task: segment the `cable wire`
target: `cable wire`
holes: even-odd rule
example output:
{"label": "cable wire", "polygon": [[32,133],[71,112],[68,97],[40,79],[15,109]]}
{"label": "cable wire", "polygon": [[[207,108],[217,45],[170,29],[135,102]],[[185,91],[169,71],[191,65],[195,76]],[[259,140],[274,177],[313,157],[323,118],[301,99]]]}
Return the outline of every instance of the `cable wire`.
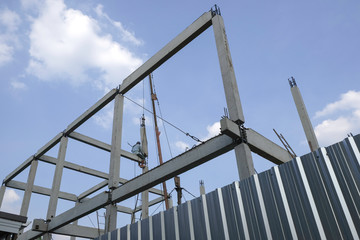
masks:
{"label": "cable wire", "polygon": [[[188,136],[194,140],[198,142],[203,143],[203,141],[202,141],[198,138],[186,132],[173,124],[168,121],[157,115],[156,114],[157,119],[158,117],[159,119],[173,127],[187,136]],[[142,108],[146,111],[152,114],[153,114],[153,112],[146,108],[141,106],[141,105],[128,97],[124,95],[125,98],[135,104]]]}

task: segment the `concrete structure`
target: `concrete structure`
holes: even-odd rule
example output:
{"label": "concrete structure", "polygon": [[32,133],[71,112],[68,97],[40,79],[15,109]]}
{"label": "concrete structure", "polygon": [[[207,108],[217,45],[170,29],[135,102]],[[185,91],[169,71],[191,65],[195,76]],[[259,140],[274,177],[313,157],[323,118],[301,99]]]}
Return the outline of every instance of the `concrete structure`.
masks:
{"label": "concrete structure", "polygon": [[289,83],[291,88],[291,92],[298,112],[304,131],[311,151],[314,151],[319,148],[319,145],[312,125],[307,111],[302,97],[296,83],[294,78],[292,76],[289,80]]}
{"label": "concrete structure", "polygon": [[221,188],[165,211],[133,224],[125,226],[98,238],[95,240],[109,240],[132,239],[144,240],[155,239],[252,239],[349,239],[359,239],[360,233],[360,196],[358,191],[360,184],[358,180],[360,176],[360,134],[325,148],[321,148],[311,153],[295,158],[291,161],[275,167],[246,179]]}
{"label": "concrete structure", "polygon": [[[244,127],[245,120],[242,109],[236,80],[222,18],[219,9],[216,7],[203,14],[188,27],[124,80],[119,87],[110,91],[102,98],[70,124],[65,130],[57,135],[6,177],[0,191],[0,203],[6,187],[24,190],[25,194],[22,213],[26,215],[29,204],[31,192],[51,197],[46,218],[34,220],[32,229],[20,235],[18,239],[34,239],[43,235],[47,238],[53,233],[89,238],[94,238],[98,236],[98,229],[81,226],[72,223],[85,216],[101,208],[106,208],[105,232],[113,231],[116,227],[116,221],[117,211],[129,214],[143,210],[142,205],[133,209],[118,205],[122,201],[147,190],[151,193],[161,196],[149,202],[149,206],[163,201],[165,197],[163,192],[153,187],[188,170],[198,166],[226,152],[234,150],[240,179],[245,179],[255,174],[251,155],[252,151],[277,164],[289,161],[290,157],[287,151],[251,129]],[[124,179],[119,176],[120,168],[120,159],[127,159],[138,163],[142,160],[133,154],[121,149],[123,109],[123,103],[124,95],[161,65],[212,25],[213,26],[228,110],[230,116],[221,120],[221,134],[177,156],[131,180]],[[110,153],[110,160],[109,173],[98,171],[66,161],[66,150],[68,142],[68,137]],[[114,99],[115,103],[111,144],[105,143],[74,131]],[[63,168],[69,169],[103,179],[103,181],[78,195],[60,191],[60,186]],[[33,181],[37,166],[37,162],[43,162],[56,165],[52,189],[34,185]],[[56,214],[57,199],[63,199],[75,202],[75,206],[60,214]],[[31,166],[27,184],[14,180],[16,176],[29,166]],[[45,155],[51,148],[60,144],[57,158]],[[98,191],[91,199],[87,197]],[[146,212],[147,206],[143,206]]]}

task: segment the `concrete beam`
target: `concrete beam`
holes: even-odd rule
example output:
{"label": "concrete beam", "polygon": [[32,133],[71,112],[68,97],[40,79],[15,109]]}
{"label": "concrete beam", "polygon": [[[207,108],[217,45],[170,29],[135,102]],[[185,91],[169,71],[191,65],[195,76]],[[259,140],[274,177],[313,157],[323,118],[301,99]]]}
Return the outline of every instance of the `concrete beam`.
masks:
{"label": "concrete beam", "polygon": [[[64,168],[70,169],[75,171],[79,172],[93,176],[105,179],[108,179],[108,174],[97,170],[85,167],[80,165],[65,161],[64,164]],[[38,160],[52,164],[56,165],[57,159],[49,156],[43,155],[45,156],[40,157]]]}
{"label": "concrete beam", "polygon": [[210,12],[206,12],[201,16],[194,22],[178,35],[159,51],[141,66],[126,78],[122,83],[120,87],[120,93],[124,94],[143,79],[151,73],[167,60],[175,54],[203,32],[209,27],[211,26],[211,22],[212,16]]}
{"label": "concrete beam", "polygon": [[68,136],[71,138],[84,143],[98,148],[106,151],[109,152],[111,151],[111,147],[110,144],[105,143],[98,140],[84,135],[80,133],[73,131],[75,132],[70,133]]}
{"label": "concrete beam", "polygon": [[102,208],[111,203],[111,194],[106,192],[103,192],[84,202],[76,206],[53,218],[51,222],[49,222],[48,226],[48,230],[51,231],[55,230],[68,224],[101,208]]}
{"label": "concrete beam", "polygon": [[[70,236],[77,237],[87,238],[92,239],[98,237],[100,233],[100,235],[104,234],[104,231],[100,229],[83,226],[76,225],[72,224],[69,224],[65,226],[53,231],[51,231],[51,233]],[[47,223],[42,219],[34,219],[32,227],[32,231],[33,230],[37,232],[43,232],[43,233],[47,232]]]}
{"label": "concrete beam", "polygon": [[247,129],[246,131],[248,144],[252,152],[253,152],[274,163],[279,165],[280,164],[290,161],[292,158],[290,154],[283,148],[263,136],[252,129]]}
{"label": "concrete beam", "polygon": [[120,202],[151,187],[163,182],[173,177],[197,166],[231,150],[238,144],[231,139],[231,138],[225,135],[219,135],[172,159],[157,167],[152,169],[146,173],[137,177],[116,189],[112,193],[112,202]]}
{"label": "concrete beam", "polygon": [[[77,140],[84,143],[98,148],[104,150],[108,152],[111,152],[111,145],[100,141],[95,139],[76,132],[73,132],[69,134],[70,139],[71,138]],[[121,156],[140,163],[142,161],[141,160],[138,156],[127,151],[121,149]]]}
{"label": "concrete beam", "polygon": [[130,207],[121,206],[117,205],[116,208],[117,206],[117,211],[122,213],[131,214],[133,213],[133,209],[129,208]]}
{"label": "concrete beam", "polygon": [[113,89],[110,91],[103,97],[87,110],[80,116],[70,124],[68,126],[65,131],[65,135],[68,135],[81,125],[83,123],[87,120],[94,115],[105,106],[114,99],[118,92],[118,90],[117,89]]}
{"label": "concrete beam", "polygon": [[[162,202],[163,200],[164,202],[164,197],[159,197],[157,198],[152,200],[148,202],[148,205],[149,207]],[[141,211],[143,208],[143,206],[141,205],[139,206],[137,206],[134,211],[135,212]]]}
{"label": "concrete beam", "polygon": [[[246,135],[246,141],[249,146],[251,151],[255,153],[276,164],[280,164],[291,160],[291,155],[284,149],[270,140],[266,138],[252,129],[249,128],[245,129]],[[224,117],[220,122],[221,126],[221,132],[235,139],[241,138],[240,130],[238,125],[229,119]]]}
{"label": "concrete beam", "polygon": [[[76,171],[93,176],[108,180],[109,179],[109,175],[107,173],[96,170],[82,166],[80,165],[65,161],[64,164],[64,168],[70,169]],[[45,155],[44,155],[37,160],[56,165],[57,159],[53,157]],[[163,194],[164,193],[160,190],[155,188],[151,188],[150,187],[149,192],[162,196]],[[122,184],[126,183],[128,180],[123,178],[119,178],[119,182]],[[88,191],[88,190],[84,192],[84,193]],[[79,195],[79,196],[83,194],[83,193]]]}
{"label": "concrete beam", "polygon": [[95,192],[108,185],[108,180],[105,180],[103,181],[89,189],[82,193],[78,196],[79,202],[82,198],[83,199]]}
{"label": "concrete beam", "polygon": [[92,239],[99,237],[99,231],[100,233],[100,237],[103,233],[104,235],[104,230],[100,229],[83,226],[80,226],[72,224],[67,224],[69,225],[63,226],[63,227],[53,231],[51,233],[69,236],[76,237]]}
{"label": "concrete beam", "polygon": [[[26,190],[26,186],[27,184],[23,182],[12,180],[6,184],[7,187],[25,191]],[[50,196],[51,194],[51,189],[35,185],[34,184],[32,191],[34,193],[46,196]],[[78,199],[76,195],[74,194],[63,192],[60,191],[59,194],[59,198],[65,200],[76,202]]]}

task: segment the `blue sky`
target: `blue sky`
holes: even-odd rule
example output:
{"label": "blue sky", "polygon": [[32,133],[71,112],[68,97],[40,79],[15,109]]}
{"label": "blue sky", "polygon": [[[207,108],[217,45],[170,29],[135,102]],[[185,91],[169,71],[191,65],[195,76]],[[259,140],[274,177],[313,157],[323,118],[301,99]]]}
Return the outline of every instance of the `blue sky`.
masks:
{"label": "blue sky", "polygon": [[[0,3],[0,105],[2,109],[0,143],[0,175],[2,179],[58,133],[112,88],[116,87],[127,76],[202,14],[213,6],[215,2],[205,1],[138,1],[128,2],[87,0],[83,1],[38,0],[8,1]],[[344,139],[349,132],[356,134],[360,131],[360,27],[360,3],[356,1],[274,1],[228,1],[216,3],[220,6],[225,24],[246,122],[244,126],[252,128],[280,145],[272,129],[282,133],[298,155],[309,152],[305,137],[292,98],[287,80],[290,76],[294,76],[300,88],[321,147]],[[218,133],[218,123],[226,106],[212,28],[206,31],[153,73],[157,93],[164,119],[202,140]],[[234,154],[231,152],[182,175],[183,187],[198,196],[199,180],[204,180],[207,192],[226,185],[238,179]],[[70,140],[66,160],[108,172],[109,154]],[[78,128],[78,132],[111,143],[112,104]],[[123,149],[130,151],[128,143],[133,144],[139,139],[139,119],[143,113],[142,109],[126,100],[124,111]],[[77,194],[102,181],[65,170],[61,190]],[[172,154],[176,155],[197,143],[165,123]],[[151,109],[148,78],[125,95]],[[48,197],[33,195],[29,213],[30,218],[45,218],[46,212]],[[7,191],[2,209],[16,213],[20,208],[22,196],[21,191]],[[54,167],[40,164],[35,184],[51,188]],[[149,161],[150,167],[157,166],[152,120],[150,114],[146,114],[150,153]],[[140,169],[126,159],[121,161],[120,175],[126,179],[140,173]],[[255,169],[260,172],[270,168],[272,164],[253,154]],[[161,124],[161,140],[166,161],[171,157],[164,130]],[[58,213],[74,205],[60,201]],[[130,221],[129,216],[119,217],[119,227]],[[26,182],[27,170],[16,179]],[[90,218],[84,218],[83,224],[91,226]],[[123,205],[134,206],[134,198]],[[168,188],[173,190],[173,181],[168,180]],[[57,148],[47,154],[56,157]],[[92,222],[97,221],[92,214]]]}

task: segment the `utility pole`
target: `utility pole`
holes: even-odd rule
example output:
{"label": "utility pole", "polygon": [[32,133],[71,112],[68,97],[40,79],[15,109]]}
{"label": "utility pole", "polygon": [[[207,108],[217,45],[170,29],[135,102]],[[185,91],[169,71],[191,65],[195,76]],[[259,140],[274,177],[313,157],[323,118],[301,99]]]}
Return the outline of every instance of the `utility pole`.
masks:
{"label": "utility pole", "polygon": [[312,152],[319,148],[319,145],[312,125],[307,111],[302,97],[299,89],[297,86],[295,79],[292,77],[288,79],[290,85],[291,91],[297,110],[304,130],[311,152]]}
{"label": "utility pole", "polygon": [[[155,100],[157,100],[157,98],[156,94],[154,94],[152,82],[152,78],[151,74],[149,74],[149,78],[150,86],[151,96],[153,111],[154,122],[155,128],[155,132],[157,144],[158,154],[160,165],[164,164],[163,163],[161,148],[160,141],[160,137],[159,139],[160,133],[158,128],[157,119],[157,118],[155,106]],[[166,209],[167,211],[169,208],[168,194],[167,191],[166,182],[162,182],[163,188],[164,197]]]}

